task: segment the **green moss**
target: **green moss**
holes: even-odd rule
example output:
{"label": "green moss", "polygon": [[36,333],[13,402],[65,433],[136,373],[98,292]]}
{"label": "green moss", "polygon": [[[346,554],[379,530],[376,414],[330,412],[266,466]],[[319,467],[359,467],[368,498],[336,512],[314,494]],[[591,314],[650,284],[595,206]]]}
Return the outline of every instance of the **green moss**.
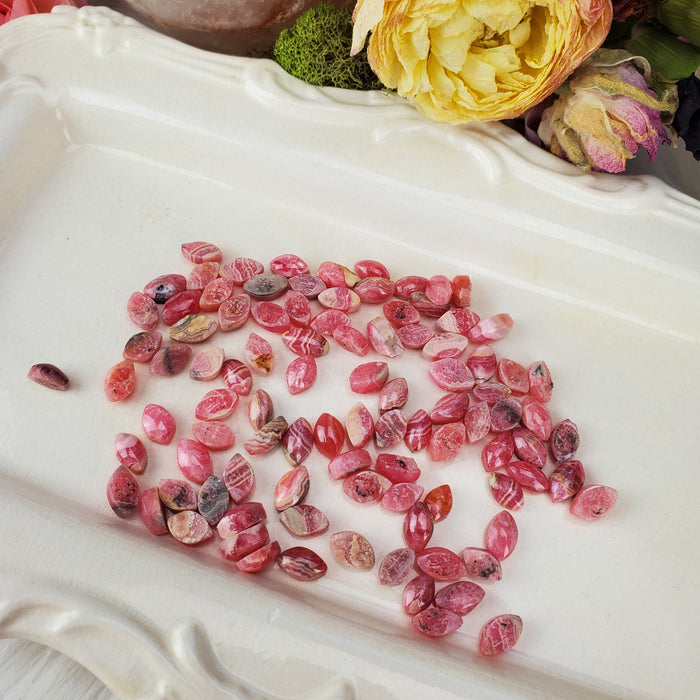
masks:
{"label": "green moss", "polygon": [[354,57],[350,56],[352,37],[352,12],[350,8],[337,8],[329,2],[307,10],[299,17],[293,26],[282,31],[274,46],[273,55],[282,68],[299,79],[311,84],[361,90],[379,89],[384,88],[370,68],[364,49]]}

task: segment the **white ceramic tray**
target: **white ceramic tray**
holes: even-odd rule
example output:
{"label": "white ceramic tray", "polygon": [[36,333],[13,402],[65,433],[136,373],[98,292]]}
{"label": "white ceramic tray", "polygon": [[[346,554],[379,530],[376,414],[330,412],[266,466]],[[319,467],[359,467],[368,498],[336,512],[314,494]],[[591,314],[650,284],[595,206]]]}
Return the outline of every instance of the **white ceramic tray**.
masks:
{"label": "white ceramic tray", "polygon": [[[293,80],[270,62],[209,55],[169,40],[99,7],[15,20],[0,30],[0,327],[4,330],[0,428],[0,635],[37,640],[78,660],[123,698],[426,698],[688,698],[698,686],[700,567],[697,548],[700,443],[696,425],[700,328],[700,205],[654,177],[585,176],[497,125],[460,128],[429,125],[393,96],[315,89]],[[497,351],[523,363],[544,358],[555,376],[554,417],[578,422],[589,480],[614,485],[621,495],[613,513],[598,523],[582,523],[544,498],[531,497],[519,515],[520,544],[504,565],[505,575],[451,639],[419,639],[400,610],[400,590],[378,586],[375,574],[342,570],[329,556],[327,534],[311,544],[330,564],[326,578],[302,585],[273,568],[256,577],[235,574],[212,547],[194,550],[148,535],[138,522],[118,520],[105,503],[105,484],[115,465],[111,442],[117,431],[139,432],[141,407],[153,399],[171,407],[185,434],[201,385],[186,379],[144,381],[129,402],[109,405],[102,392],[103,377],[134,330],[123,311],[127,296],[160,273],[188,271],[178,245],[198,238],[220,244],[226,256],[245,255],[268,261],[278,253],[297,252],[314,267],[327,258],[350,265],[360,257],[383,260],[394,274],[472,274],[475,310],[484,315],[507,310],[517,322]],[[425,487],[450,482],[457,504],[432,541],[455,549],[480,544],[485,524],[499,510],[488,492],[476,447],[453,462],[434,464],[419,454]],[[311,419],[329,409],[341,417],[357,399],[347,388],[347,371],[358,361],[335,347],[322,361],[318,383],[294,400],[283,387],[284,348],[273,338],[281,358],[277,370],[264,384],[282,415]],[[330,513],[333,530],[356,529],[370,537],[379,556],[401,545],[400,516],[348,503],[317,452],[307,462],[313,479],[308,499]],[[517,612],[526,624],[517,648],[489,661],[475,655],[475,636],[485,619],[501,612]],[[431,406],[439,394],[413,356],[392,362],[392,376],[407,375],[413,388],[407,410]],[[287,466],[279,452],[253,461],[258,479],[257,496],[272,514],[271,487]],[[25,378],[31,363],[59,364],[73,379],[70,392],[51,392]],[[174,470],[174,445],[153,448],[143,487]],[[241,355],[244,334],[217,338],[231,356]],[[231,420],[241,443],[250,432],[241,408]],[[271,514],[269,526],[284,547],[295,543]]]}

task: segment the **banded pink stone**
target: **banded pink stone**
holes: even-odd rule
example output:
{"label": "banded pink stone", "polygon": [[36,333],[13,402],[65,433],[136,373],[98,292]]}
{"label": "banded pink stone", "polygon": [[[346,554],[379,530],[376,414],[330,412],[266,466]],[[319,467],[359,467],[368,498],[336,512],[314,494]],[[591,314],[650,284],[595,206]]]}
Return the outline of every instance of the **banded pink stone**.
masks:
{"label": "banded pink stone", "polygon": [[398,377],[388,381],[381,389],[378,396],[378,409],[382,412],[397,408],[402,408],[408,400],[409,389],[406,379],[402,377]]}
{"label": "banded pink stone", "polygon": [[337,287],[341,286],[348,287],[353,287],[359,279],[358,275],[344,265],[330,261],[324,261],[319,266],[317,272],[318,277],[329,287]]}
{"label": "banded pink stone", "polygon": [[223,362],[221,370],[221,376],[226,387],[240,396],[245,396],[249,394],[252,388],[253,380],[252,373],[248,366],[239,360],[231,358]]}
{"label": "banded pink stone", "polygon": [[465,363],[457,358],[450,358],[446,357],[432,362],[428,369],[429,375],[435,384],[443,390],[453,392],[468,392],[473,388],[475,383],[473,375]]}
{"label": "banded pink stone", "polygon": [[328,465],[329,474],[333,480],[339,480],[344,478],[353,472],[371,467],[373,462],[371,455],[365,448],[356,448],[339,454],[330,461]]}
{"label": "banded pink stone", "polygon": [[553,428],[553,424],[549,410],[544,403],[538,401],[529,396],[525,396],[521,402],[522,408],[522,424],[529,429],[541,440],[546,442],[550,439]]}
{"label": "banded pink stone", "polygon": [[178,466],[185,477],[191,481],[198,484],[203,484],[208,477],[212,475],[212,463],[210,454],[203,444],[195,440],[188,438],[181,438],[177,444],[177,460]]}
{"label": "banded pink stone", "polygon": [[352,370],[349,377],[350,388],[354,393],[363,394],[378,392],[384,385],[387,381],[389,376],[389,368],[387,363],[382,361],[371,361],[359,365]]}
{"label": "banded pink stone", "polygon": [[181,245],[181,251],[184,257],[190,262],[196,264],[204,262],[221,262],[223,256],[221,249],[217,246],[211,243],[203,241],[186,242]]}
{"label": "banded pink stone", "polygon": [[485,591],[482,587],[475,583],[470,581],[456,581],[445,586],[435,594],[434,605],[438,608],[449,610],[454,613],[462,617],[468,614],[482,601],[485,596]]}
{"label": "banded pink stone", "polygon": [[290,329],[291,321],[288,314],[283,306],[273,301],[257,301],[251,305],[251,316],[256,323],[264,329],[270,332],[281,334]]}
{"label": "banded pink stone", "polygon": [[158,304],[163,304],[171,297],[178,293],[186,290],[187,286],[187,280],[185,276],[177,273],[172,273],[164,275],[158,276],[145,285],[143,292],[152,298]]}
{"label": "banded pink stone", "polygon": [[528,370],[520,364],[508,358],[503,357],[498,361],[497,370],[497,374],[499,381],[508,386],[515,395],[522,395],[528,393],[529,389],[529,379]]}
{"label": "banded pink stone", "polygon": [[414,349],[422,349],[428,341],[434,337],[435,333],[429,326],[421,323],[416,323],[398,327],[397,334],[404,347]]}
{"label": "banded pink stone", "polygon": [[395,296],[400,300],[408,300],[413,292],[423,291],[427,288],[428,279],[423,276],[415,275],[407,275],[396,280],[395,285]]}
{"label": "banded pink stone", "polygon": [[375,472],[370,470],[360,470],[353,473],[344,478],[342,486],[345,495],[355,502],[364,504],[380,502],[386,490],[390,483],[386,478]]}
{"label": "banded pink stone", "polygon": [[374,435],[377,446],[381,448],[393,447],[403,441],[407,427],[407,419],[404,413],[401,409],[392,409],[382,414],[375,422],[375,430]]}
{"label": "banded pink stone", "polygon": [[246,499],[251,494],[255,484],[255,478],[253,468],[240,453],[236,453],[231,457],[226,466],[223,473],[222,478],[232,500],[236,503],[240,503]]}
{"label": "banded pink stone", "polygon": [[240,293],[233,295],[221,303],[217,312],[217,318],[220,330],[226,332],[235,330],[244,326],[249,319],[251,308],[251,300],[250,296],[244,293]]}
{"label": "banded pink stone", "polygon": [[291,395],[297,395],[309,389],[315,383],[317,376],[317,365],[313,356],[309,355],[302,355],[292,360],[287,366],[285,376],[288,389]]}
{"label": "banded pink stone", "polygon": [[310,479],[308,471],[305,466],[301,465],[293,468],[285,473],[278,481],[274,489],[273,500],[275,508],[278,512],[299,504],[307,495],[310,483]]}
{"label": "banded pink stone", "polygon": [[307,419],[303,417],[299,417],[290,424],[283,438],[282,443],[283,450],[288,462],[294,466],[301,464],[309,455],[314,444],[313,429]]}
{"label": "banded pink stone", "polygon": [[515,454],[522,460],[526,461],[541,467],[545,466],[547,459],[547,445],[531,431],[526,428],[520,427],[515,427],[512,432],[515,450]]}
{"label": "banded pink stone", "polygon": [[221,388],[223,389],[215,389],[205,393],[201,400],[195,406],[194,414],[197,419],[202,421],[213,420],[223,420],[231,415],[239,402],[239,395],[230,389]]}
{"label": "banded pink stone", "polygon": [[222,539],[226,539],[249,529],[256,525],[266,522],[266,512],[263,505],[259,502],[249,501],[247,502],[238,504],[224,514],[217,524],[217,532]]}
{"label": "banded pink stone", "polygon": [[418,480],[422,472],[413,458],[391,453],[381,453],[377,455],[375,466],[375,470],[380,474],[388,479],[393,483],[410,482],[414,482]]}
{"label": "banded pink stone", "polygon": [[394,283],[390,280],[383,277],[367,277],[360,280],[353,289],[356,294],[363,303],[381,303],[391,298],[394,292]]}
{"label": "banded pink stone", "polygon": [[106,493],[108,502],[115,514],[121,518],[126,518],[130,516],[139,505],[140,491],[137,480],[132,472],[125,467],[120,465],[112,474],[109,479],[107,484]]}
{"label": "banded pink stone", "polygon": [[337,309],[324,309],[311,319],[310,326],[313,330],[322,335],[327,336],[332,335],[335,329],[339,326],[351,326],[351,319],[347,312]]}
{"label": "banded pink stone", "polygon": [[369,259],[364,259],[356,262],[353,267],[360,279],[372,278],[373,277],[389,280],[391,279],[390,273],[385,265],[377,260]]}
{"label": "banded pink stone", "polygon": [[361,306],[361,300],[357,293],[347,287],[328,287],[320,292],[317,298],[318,302],[326,308],[340,310],[351,314]]}
{"label": "banded pink stone", "polygon": [[370,542],[362,534],[352,531],[340,531],[331,535],[330,542],[330,547],[331,551],[338,562],[348,567],[361,570],[369,570],[373,568],[375,563],[375,555],[374,550]]}
{"label": "banded pink stone", "polygon": [[175,513],[167,518],[167,525],[170,532],[174,539],[183,544],[191,546],[199,545],[209,540],[213,537],[213,531],[207,521],[199,512],[191,510],[186,510]]}
{"label": "banded pink stone", "polygon": [[417,552],[421,552],[427,545],[432,536],[434,528],[432,516],[427,506],[421,501],[417,501],[406,513],[403,523],[403,535],[404,541],[409,548]]}
{"label": "banded pink stone", "polygon": [[327,571],[327,565],[323,559],[311,549],[301,546],[296,546],[282,551],[277,557],[277,562],[280,568],[288,575],[296,580],[303,581],[313,581],[325,575]]}
{"label": "banded pink stone", "polygon": [[294,291],[302,294],[308,299],[315,299],[322,290],[326,288],[325,284],[318,276],[307,273],[300,273],[289,278],[289,288]]}
{"label": "banded pink stone", "polygon": [[219,544],[219,550],[222,557],[228,561],[237,562],[265,545],[269,540],[269,532],[265,522],[260,522],[248,528],[223,539]]}
{"label": "banded pink stone", "polygon": [[150,297],[142,292],[137,291],[132,293],[127,302],[127,313],[131,322],[143,330],[148,331],[155,330],[160,320],[158,308],[154,300]]}
{"label": "banded pink stone", "polygon": [[197,290],[201,292],[207,285],[210,282],[219,276],[220,263],[215,261],[205,262],[196,264],[191,270],[187,278],[187,290]]}
{"label": "banded pink stone", "polygon": [[424,574],[421,574],[410,580],[403,590],[402,602],[404,610],[408,615],[414,615],[429,607],[434,599],[435,591],[435,580],[431,577]]}
{"label": "banded pink stone", "polygon": [[456,457],[466,440],[466,430],[462,422],[453,422],[440,425],[432,432],[428,446],[428,453],[431,459],[436,462],[444,461],[448,461]]}
{"label": "banded pink stone", "polygon": [[449,303],[443,304],[436,304],[428,299],[424,291],[415,291],[409,297],[409,302],[423,315],[433,318],[438,318],[444,314],[449,308]]}
{"label": "banded pink stone", "polygon": [[553,388],[553,383],[550,371],[548,367],[544,361],[539,361],[531,364],[528,369],[530,392],[532,398],[543,403],[547,403],[550,400]]}
{"label": "banded pink stone", "polygon": [[284,308],[289,317],[291,324],[295,326],[302,327],[307,327],[311,319],[311,307],[308,298],[301,293],[290,290],[286,293],[284,300]]}
{"label": "banded pink stone", "polygon": [[293,535],[297,537],[311,537],[324,533],[329,527],[330,523],[326,515],[316,507],[311,505],[302,503],[288,508],[283,511],[279,514],[279,519],[283,526]]}
{"label": "banded pink stone", "polygon": [[424,610],[416,614],[412,619],[412,623],[413,627],[423,634],[432,637],[438,637],[445,636],[454,632],[461,627],[463,622],[462,617],[451,611],[446,609],[434,607],[429,607]]}
{"label": "banded pink stone", "polygon": [[514,452],[515,448],[513,438],[510,432],[503,432],[498,434],[487,443],[483,448],[481,454],[481,459],[485,472],[494,472],[504,468],[513,460]]}
{"label": "banded pink stone", "polygon": [[413,305],[406,301],[396,300],[386,301],[382,308],[383,315],[389,322],[393,326],[397,328],[420,323],[421,317],[419,312]]}
{"label": "banded pink stone", "polygon": [[268,392],[263,389],[258,389],[253,394],[248,405],[248,418],[251,425],[256,431],[261,429],[265,425],[274,418],[274,408],[272,399]]}
{"label": "banded pink stone", "polygon": [[517,642],[521,634],[523,626],[522,619],[517,615],[508,614],[496,616],[492,618],[483,625],[480,631],[478,642],[478,649],[479,653],[485,656],[494,656],[505,652],[512,648]]}
{"label": "banded pink stone", "polygon": [[478,382],[490,379],[496,373],[497,367],[497,358],[495,353],[489,345],[480,345],[473,350],[466,362],[467,366],[472,373],[476,381]]}
{"label": "banded pink stone", "polygon": [[470,276],[465,274],[454,276],[452,280],[453,296],[452,294],[451,302],[458,307],[469,307],[471,304],[471,299],[472,285]]}
{"label": "banded pink stone", "polygon": [[218,376],[222,368],[224,361],[224,349],[220,347],[209,347],[195,354],[190,365],[189,374],[191,379],[199,381],[211,381]]}
{"label": "banded pink stone", "polygon": [[282,335],[282,339],[285,345],[295,354],[301,356],[307,355],[318,358],[328,353],[329,347],[328,340],[320,333],[308,327],[293,327],[286,331]]}
{"label": "banded pink stone", "polygon": [[373,349],[381,355],[390,358],[394,358],[403,353],[405,349],[398,336],[395,329],[387,320],[384,316],[377,316],[368,321],[366,327],[368,340]]}
{"label": "banded pink stone", "polygon": [[582,463],[578,460],[567,460],[558,464],[551,474],[549,479],[550,489],[550,497],[553,503],[563,502],[573,497],[583,488],[585,481],[585,471]]}
{"label": "banded pink stone", "polygon": [[250,333],[245,345],[245,358],[252,370],[259,374],[264,376],[270,374],[273,368],[274,362],[274,353],[272,347],[269,342],[259,335],[255,333]]}
{"label": "banded pink stone", "polygon": [[584,520],[597,520],[605,516],[615,505],[617,498],[617,490],[608,486],[597,484],[592,484],[581,489],[574,497],[570,506],[570,510],[571,514]]}
{"label": "banded pink stone", "polygon": [[523,461],[514,461],[507,465],[507,473],[526,491],[532,493],[544,493],[550,491],[550,479],[541,468],[533,464]]}
{"label": "banded pink stone", "polygon": [[398,482],[390,486],[383,495],[381,502],[382,507],[392,512],[407,512],[422,496],[424,491],[423,487],[414,482]]}
{"label": "banded pink stone", "polygon": [[252,277],[263,272],[264,268],[263,264],[256,260],[251,258],[239,256],[222,264],[221,276],[230,279],[239,286]]}
{"label": "banded pink stone", "polygon": [[512,515],[505,510],[498,513],[488,524],[485,531],[484,540],[485,548],[489,550],[500,562],[509,557],[515,548],[518,540],[518,530],[516,522]]}
{"label": "banded pink stone", "polygon": [[435,335],[424,345],[421,351],[422,356],[426,359],[432,361],[448,358],[458,358],[463,354],[468,345],[468,339],[459,334],[443,332]]}
{"label": "banded pink stone", "polygon": [[444,424],[462,420],[469,406],[469,398],[467,394],[463,393],[450,393],[439,398],[433,406],[430,412],[430,419],[433,424]]}
{"label": "banded pink stone", "polygon": [[201,311],[217,311],[222,304],[233,296],[235,289],[232,281],[224,278],[216,278],[208,283],[203,290],[199,302]]}
{"label": "banded pink stone", "polygon": [[357,329],[351,326],[340,325],[333,328],[332,336],[340,346],[358,356],[362,357],[368,354],[370,347],[369,341],[365,335]]}
{"label": "banded pink stone", "polygon": [[478,401],[472,406],[468,408],[464,416],[463,421],[466,432],[466,441],[471,444],[478,442],[487,436],[490,430],[491,424],[490,408],[485,401]]}
{"label": "banded pink stone", "polygon": [[192,356],[192,349],[187,345],[179,343],[171,343],[160,348],[151,358],[149,367],[152,374],[158,376],[176,376],[186,369]]}
{"label": "banded pink stone", "polygon": [[423,409],[419,409],[408,419],[406,430],[404,437],[404,442],[409,449],[413,452],[419,451],[426,447],[429,443],[432,432],[432,422],[427,412]]}
{"label": "banded pink stone", "polygon": [[456,553],[444,547],[435,546],[437,547],[428,547],[419,552],[416,557],[416,563],[418,568],[424,573],[430,576],[437,581],[455,581],[466,576],[467,569],[463,559]]}
{"label": "banded pink stone", "polygon": [[391,551],[383,558],[380,564],[378,572],[378,577],[380,585],[394,586],[402,584],[406,581],[413,571],[416,556],[414,551],[409,548],[400,548]]}
{"label": "banded pink stone", "polygon": [[427,298],[435,304],[448,304],[452,296],[452,284],[449,278],[441,274],[437,274],[429,278],[424,291]]}
{"label": "banded pink stone", "polygon": [[467,308],[451,308],[436,320],[436,328],[441,331],[461,334],[466,335],[469,329],[478,323],[480,318],[475,312]]}
{"label": "banded pink stone", "polygon": [[263,546],[236,562],[237,569],[243,573],[258,573],[274,563],[281,552],[281,548],[278,541],[274,540]]}
{"label": "banded pink stone", "polygon": [[510,396],[511,392],[510,388],[500,382],[493,380],[487,380],[476,384],[473,391],[474,398],[479,401],[485,401],[488,405],[492,406],[498,402],[506,399]]}
{"label": "banded pink stone", "polygon": [[504,337],[514,325],[514,321],[510,315],[506,313],[500,313],[481,320],[467,332],[468,338],[473,343],[483,343],[500,339]]}
{"label": "banded pink stone", "polygon": [[147,404],[144,408],[142,414],[142,427],[147,438],[153,442],[163,445],[168,445],[171,441],[175,434],[176,428],[175,420],[167,409],[157,404]]}
{"label": "banded pink stone", "polygon": [[145,470],[148,463],[148,456],[145,447],[138,437],[130,433],[121,432],[116,434],[114,441],[115,452],[119,464],[126,467],[134,474],[142,474]]}
{"label": "banded pink stone", "polygon": [[282,254],[277,256],[270,261],[270,268],[274,273],[282,275],[289,278],[308,273],[309,269],[307,264],[302,258],[295,254]]}
{"label": "banded pink stone", "polygon": [[498,472],[492,472],[489,476],[489,484],[491,492],[496,502],[504,508],[511,510],[517,510],[523,507],[524,503],[524,496],[522,488],[513,478],[506,474]]}
{"label": "banded pink stone", "polygon": [[359,448],[365,447],[373,437],[375,425],[374,420],[369,410],[362,402],[357,402],[349,410],[345,420],[345,432],[347,435],[348,441],[352,447]]}
{"label": "banded pink stone", "polygon": [[250,455],[267,454],[277,447],[280,443],[288,427],[287,421],[281,415],[267,422],[263,427],[256,431],[252,437],[245,441],[243,447]]}
{"label": "banded pink stone", "polygon": [[159,496],[157,487],[152,487],[143,491],[139,506],[142,521],[151,534],[158,536],[166,534],[169,532],[165,518],[163,506]]}

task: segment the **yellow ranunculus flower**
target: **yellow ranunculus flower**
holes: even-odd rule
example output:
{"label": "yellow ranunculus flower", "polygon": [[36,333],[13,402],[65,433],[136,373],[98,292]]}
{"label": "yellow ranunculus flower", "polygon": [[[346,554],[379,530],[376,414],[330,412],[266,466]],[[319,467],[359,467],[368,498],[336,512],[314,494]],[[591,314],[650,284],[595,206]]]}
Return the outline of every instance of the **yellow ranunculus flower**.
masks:
{"label": "yellow ranunculus flower", "polygon": [[499,120],[516,117],[551,94],[583,60],[599,47],[609,31],[612,15],[611,0],[357,0],[352,53],[362,49],[367,33],[371,31],[367,53],[370,64],[382,83],[415,103],[416,107],[428,117],[441,122],[463,122]]}

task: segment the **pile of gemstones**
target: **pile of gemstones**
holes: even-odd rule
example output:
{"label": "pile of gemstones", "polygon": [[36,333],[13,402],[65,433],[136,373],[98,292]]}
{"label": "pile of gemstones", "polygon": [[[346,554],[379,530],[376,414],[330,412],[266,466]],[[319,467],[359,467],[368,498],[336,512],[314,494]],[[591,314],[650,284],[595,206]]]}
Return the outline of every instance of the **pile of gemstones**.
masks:
{"label": "pile of gemstones", "polygon": [[[290,464],[270,496],[281,526],[294,538],[307,543],[331,528],[334,506],[305,503],[311,478],[305,462],[314,449],[327,460],[329,479],[342,485],[342,497],[403,514],[403,546],[387,554],[377,566],[379,585],[403,587],[402,605],[416,631],[433,638],[453,633],[486,595],[482,583],[501,580],[503,561],[514,551],[519,533],[513,514],[524,506],[526,494],[546,494],[554,503],[566,502],[574,517],[597,521],[613,507],[617,493],[612,487],[585,483],[584,466],[575,457],[579,444],[578,426],[568,418],[555,424],[547,407],[554,386],[546,363],[539,361],[526,366],[496,354],[491,345],[509,332],[514,320],[504,312],[482,319],[471,307],[471,277],[409,276],[394,280],[381,262],[362,259],[351,268],[326,260],[314,273],[300,256],[284,253],[265,264],[242,256],[225,261],[219,246],[199,241],[181,245],[182,254],[192,265],[188,276],[174,273],[156,277],[126,301],[128,317],[140,330],[126,341],[122,360],[108,370],[103,387],[108,401],[125,401],[149,374],[164,376],[187,375],[194,382],[217,382],[193,408],[189,435],[177,439],[177,473],[145,489],[148,452],[143,440],[131,431],[116,434],[115,451],[119,466],[108,479],[107,499],[114,512],[123,519],[137,514],[153,535],[168,535],[188,547],[216,540],[220,555],[242,573],[256,573],[275,565],[296,581],[314,581],[329,569],[320,553],[301,543],[284,550],[271,536],[264,498],[255,501],[255,458],[279,450]],[[433,463],[455,460],[465,446],[479,443],[490,492],[502,510],[486,526],[483,543],[456,551],[429,544],[435,528],[453,509],[453,495],[448,483],[424,493],[415,455]],[[342,417],[325,411],[314,419],[276,415],[273,396],[256,386],[283,361],[287,391],[296,397],[316,383],[319,362],[330,352],[357,356],[346,384],[361,399]],[[411,351],[443,394],[433,406],[405,413],[410,388],[405,377],[390,377],[390,360]],[[330,555],[348,569],[372,570],[377,562],[370,537],[348,529],[330,533]],[[518,641],[523,623],[517,614],[502,614],[482,625],[477,651],[490,657],[508,650]],[[141,430],[149,445],[168,445],[182,429],[164,405],[149,403],[143,407]],[[245,402],[251,432],[219,471],[211,454],[231,450],[239,438],[226,420]],[[243,356],[231,358],[219,343],[232,331],[246,334]],[[292,359],[276,357],[267,333],[280,336]],[[370,305],[377,313],[359,328],[354,313]]]}

